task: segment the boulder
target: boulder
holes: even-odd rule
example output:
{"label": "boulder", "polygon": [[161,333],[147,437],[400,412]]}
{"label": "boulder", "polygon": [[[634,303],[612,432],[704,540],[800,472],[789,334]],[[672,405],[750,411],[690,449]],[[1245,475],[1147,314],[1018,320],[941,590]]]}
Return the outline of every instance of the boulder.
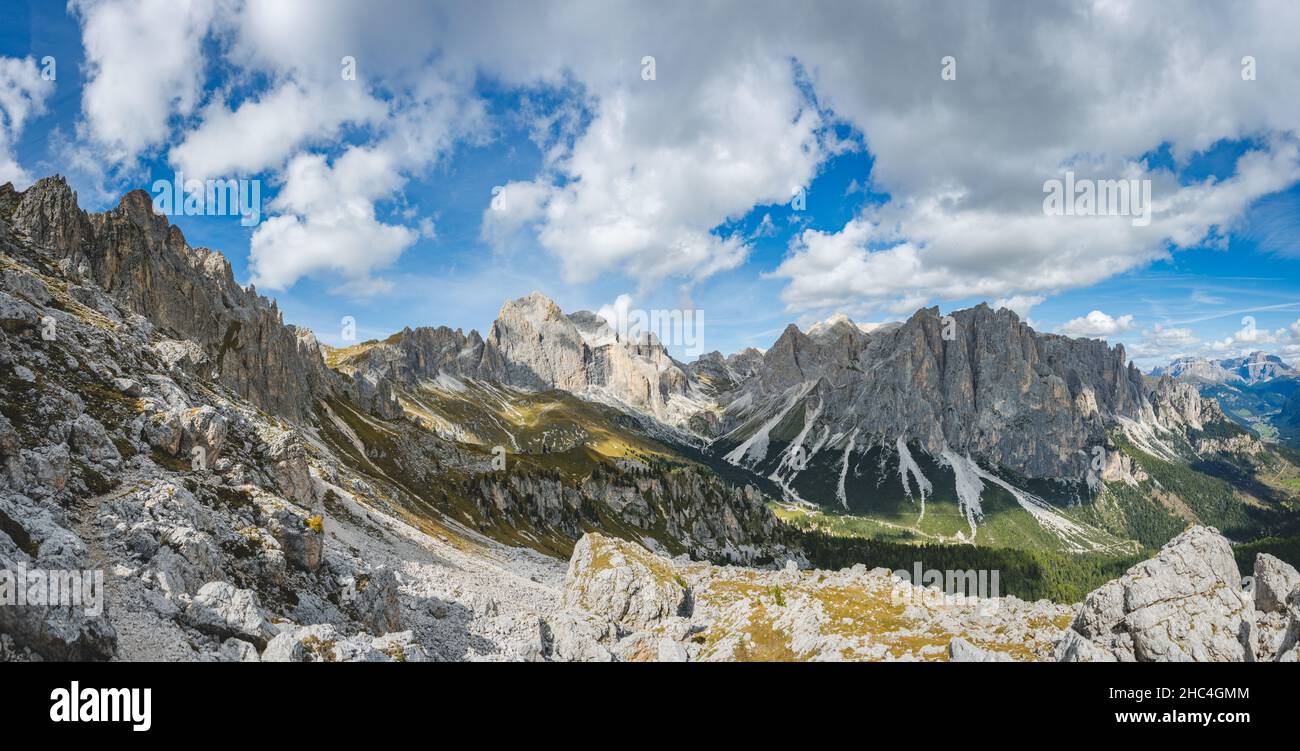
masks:
{"label": "boulder", "polygon": [[1254,594],[1255,608],[1263,612],[1286,612],[1288,596],[1300,589],[1300,572],[1289,564],[1269,554],[1261,553],[1256,555],[1254,578]]}
{"label": "boulder", "polygon": [[120,459],[120,454],[110,438],[104,426],[87,414],[82,414],[71,423],[70,438],[70,444],[77,453],[93,462],[114,461]]}
{"label": "boulder", "polygon": [[186,620],[197,630],[220,637],[242,639],[263,648],[278,632],[270,622],[268,614],[261,606],[256,593],[247,589],[239,589],[226,582],[215,581],[202,585],[185,612]]}
{"label": "boulder", "polygon": [[218,654],[221,661],[230,662],[259,662],[260,658],[256,646],[246,641],[235,638],[228,638],[222,644]]}
{"label": "boulder", "polygon": [[282,631],[271,640],[262,654],[262,662],[328,662],[351,661],[384,661],[385,655],[356,639],[350,640],[343,636],[333,624],[322,624],[291,628]]}
{"label": "boulder", "polygon": [[661,638],[658,643],[657,656],[659,662],[687,662],[689,658],[686,650],[681,643],[669,638]]}
{"label": "boulder", "polygon": [[593,614],[577,610],[568,609],[560,611],[544,619],[542,625],[544,651],[551,660],[569,662],[609,662],[614,660],[609,648],[617,641],[617,629],[610,623]]}
{"label": "boulder", "polygon": [[1121,661],[1251,661],[1254,655],[1253,633],[1254,611],[1249,597],[1243,591],[1230,544],[1215,530],[1197,525],[1168,542],[1154,558],[1135,565],[1119,579],[1109,582],[1088,595],[1070,628],[1102,651],[1094,652],[1072,640],[1058,648],[1058,656],[1078,659],[1109,654]]}
{"label": "boulder", "polygon": [[271,439],[264,454],[270,463],[270,470],[278,488],[285,497],[303,507],[313,508],[316,500],[314,484],[310,473],[305,444],[300,436],[294,431],[287,431]]}
{"label": "boulder", "polygon": [[39,317],[36,309],[25,301],[10,295],[4,292],[0,292],[0,329],[13,332],[35,327],[38,323]]}
{"label": "boulder", "polygon": [[689,599],[687,589],[664,560],[655,557],[634,544],[588,532],[576,545],[565,579],[562,602],[564,607],[581,609],[598,614],[631,631],[647,630],[666,619],[687,613]]}
{"label": "boulder", "polygon": [[978,647],[960,637],[955,637],[949,643],[947,653],[949,662],[1008,662],[1013,660],[1005,653],[987,650]]}
{"label": "boulder", "polygon": [[359,620],[369,628],[378,633],[397,631],[401,628],[401,608],[398,582],[394,573],[386,568],[378,568],[367,574],[358,575],[355,580],[352,602]]}
{"label": "boulder", "polygon": [[1118,661],[1114,653],[1094,643],[1071,628],[1066,631],[1064,637],[1056,644],[1055,657],[1058,662],[1114,662]]}
{"label": "boulder", "polygon": [[1288,607],[1286,628],[1277,651],[1277,662],[1295,662],[1300,649],[1300,604],[1293,604]]}
{"label": "boulder", "polygon": [[423,649],[416,643],[412,632],[408,631],[387,634],[376,638],[364,633],[345,635],[333,624],[324,624],[289,628],[283,631],[270,641],[261,657],[263,662],[422,662],[428,659]]}
{"label": "boulder", "polygon": [[424,650],[416,641],[412,631],[408,630],[399,632],[389,633],[371,640],[371,647],[388,657],[395,662],[428,662],[428,657]]}
{"label": "boulder", "polygon": [[325,521],[323,515],[311,513],[270,494],[258,493],[255,499],[259,512],[259,521],[271,534],[279,544],[288,562],[295,567],[309,571],[316,571],[321,564],[324,548],[324,537]]}

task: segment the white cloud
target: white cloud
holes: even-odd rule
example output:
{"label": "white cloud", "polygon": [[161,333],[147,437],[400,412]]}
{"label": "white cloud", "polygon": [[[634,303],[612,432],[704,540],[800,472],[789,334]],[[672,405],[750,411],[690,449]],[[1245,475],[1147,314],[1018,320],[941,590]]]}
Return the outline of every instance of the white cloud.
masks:
{"label": "white cloud", "polygon": [[35,59],[0,57],[0,183],[13,182],[18,189],[24,189],[32,180],[31,175],[17,162],[14,147],[23,130],[28,118],[43,112],[45,100],[53,90],[53,82],[42,78]]}
{"label": "white cloud", "polygon": [[[700,82],[689,106],[679,101],[680,93],[642,93],[635,84],[617,88],[604,96],[589,127],[554,165],[554,174],[506,186],[504,208],[490,209],[484,215],[484,236],[497,237],[523,224],[536,222],[539,243],[558,257],[568,281],[587,281],[611,270],[649,282],[682,276],[696,281],[741,264],[749,253],[745,237],[712,234],[711,229],[759,204],[786,202],[796,186],[807,185],[825,155],[817,133],[823,123],[818,114],[804,105],[788,60],[734,64]],[[664,108],[676,103],[694,108],[679,124],[662,118]],[[637,81],[651,91],[660,81]]]}
{"label": "white cloud", "polygon": [[213,101],[203,111],[201,124],[170,152],[170,162],[189,178],[205,179],[254,174],[270,168],[279,168],[290,155],[306,141],[334,138],[344,124],[369,122],[382,119],[386,113],[386,106],[373,98],[355,83],[339,80],[336,85],[307,88],[292,82],[286,82],[258,99],[247,101],[232,111],[224,101]]}
{"label": "white cloud", "polygon": [[[476,80],[563,95],[553,111],[532,111],[545,162],[542,174],[505,185],[504,210],[484,212],[482,236],[499,244],[525,230],[557,258],[568,279],[581,282],[612,271],[649,285],[669,277],[695,281],[745,262],[749,240],[715,230],[758,205],[787,202],[792,186],[808,184],[829,156],[850,147],[826,127],[838,118],[851,125],[872,153],[873,171],[853,180],[893,198],[834,230],[804,230],[774,275],[787,281],[782,297],[790,310],[899,311],[936,301],[964,298],[1027,300],[1089,285],[1169,256],[1169,249],[1216,241],[1254,200],[1300,180],[1300,156],[1287,136],[1300,125],[1300,101],[1284,71],[1300,70],[1300,50],[1286,32],[1300,24],[1300,6],[1270,3],[1161,5],[1119,2],[960,3],[940,13],[919,3],[825,4],[808,13],[769,3],[593,4],[375,2],[146,0],[134,14],[119,0],[74,0],[83,24],[89,79],[82,102],[88,133],[116,159],[127,159],[167,138],[172,123],[184,131],[172,159],[197,171],[277,169],[349,123],[364,123],[363,146],[386,153],[397,173],[414,177],[462,141],[481,140],[490,129],[482,104],[469,94]],[[1126,218],[1044,217],[1042,182],[1070,167],[1083,176],[1151,178],[1156,212],[1150,227],[1136,227]],[[1177,161],[1224,138],[1261,137],[1261,149],[1241,160],[1233,178],[1190,185],[1135,161],[1165,143]],[[237,82],[270,81],[234,109],[224,98],[201,109],[202,41],[211,34]],[[335,86],[344,54],[357,58],[356,94],[341,96]],[[1244,53],[1260,60],[1259,80],[1242,82],[1238,62]],[[958,80],[941,81],[938,60],[948,54],[958,59]],[[229,137],[242,124],[258,124],[256,137],[241,145]],[[641,58],[656,56],[657,80],[641,80]],[[389,106],[377,121],[371,98]]]}
{"label": "white cloud", "polygon": [[169,135],[169,119],[174,115],[189,115],[201,100],[204,60],[201,48],[220,4],[217,0],[73,0],[71,6],[82,19],[82,37],[87,69],[82,105],[88,134],[113,162],[129,162],[146,149],[163,141]]}
{"label": "white cloud", "polygon": [[1126,344],[1126,350],[1130,357],[1151,362],[1164,361],[1178,357],[1189,356],[1199,351],[1200,340],[1192,329],[1165,326],[1157,323],[1150,329],[1143,331],[1141,339],[1136,342]]}
{"label": "white cloud", "polygon": [[290,161],[284,186],[270,206],[280,214],[261,223],[252,235],[250,261],[254,284],[273,289],[284,289],[303,277],[330,271],[341,275],[346,281],[339,289],[349,295],[366,296],[387,290],[387,283],[372,276],[373,271],[387,267],[418,239],[418,232],[405,226],[383,223],[376,218],[375,202],[397,190],[403,182],[388,152],[352,147],[330,165],[322,155],[302,155]]}
{"label": "white cloud", "polygon": [[[1167,243],[1180,247],[1194,246],[1234,222],[1254,199],[1285,188],[1300,179],[1300,152],[1294,140],[1281,138],[1241,157],[1234,177],[1180,186],[1167,170],[1143,173],[1155,183],[1153,219],[1148,226],[1135,226],[1129,217],[1073,217],[1044,215],[1040,203],[1025,212],[991,207],[961,208],[970,194],[967,190],[898,202],[866,211],[835,234],[807,229],[793,244],[789,255],[772,276],[791,280],[781,295],[791,311],[829,304],[868,303],[892,310],[911,300],[949,300],[971,297],[1041,296],[1067,289],[1087,286],[1168,256]],[[819,258],[806,258],[815,251]]]}
{"label": "white cloud", "polygon": [[1099,310],[1093,310],[1084,317],[1073,319],[1058,327],[1057,332],[1071,337],[1104,338],[1136,329],[1133,315],[1129,314],[1113,317]]}

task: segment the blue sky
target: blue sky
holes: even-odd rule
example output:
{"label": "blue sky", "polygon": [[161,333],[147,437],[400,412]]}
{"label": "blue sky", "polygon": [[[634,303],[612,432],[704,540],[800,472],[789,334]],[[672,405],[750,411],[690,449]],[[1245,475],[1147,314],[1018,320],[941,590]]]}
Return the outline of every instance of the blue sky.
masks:
{"label": "blue sky", "polygon": [[[410,324],[486,329],[503,300],[541,289],[568,311],[608,306],[624,294],[634,308],[699,308],[705,312],[705,349],[766,348],[790,321],[806,326],[841,311],[860,323],[896,320],[925,304],[952,310],[985,301],[1015,308],[1041,329],[1121,341],[1144,368],[1177,355],[1225,356],[1260,348],[1300,359],[1299,53],[1294,50],[1295,11],[1246,4],[1228,18],[1200,6],[1181,12],[1115,4],[1048,4],[1011,18],[999,4],[965,3],[945,15],[900,2],[867,8],[898,23],[790,16],[761,4],[696,11],[689,5],[562,4],[545,13],[530,5],[389,3],[367,12],[358,2],[253,7],[236,0],[10,3],[0,42],[6,87],[0,165],[19,186],[46,174],[64,173],[89,211],[110,208],[123,191],[176,174],[261,181],[263,222],[244,228],[237,217],[174,216],[190,243],[221,250],[240,279],[277,298],[286,318],[339,345],[342,317],[355,317],[360,338],[381,337]],[[1134,227],[1127,217],[1051,217],[1042,212],[1043,183],[1069,169],[1082,177],[1151,179],[1154,210],[1150,227]],[[1114,52],[1114,70],[1092,60],[1089,46],[1105,42]],[[958,78],[942,80],[938,52],[956,54]],[[1258,59],[1259,79],[1242,79],[1242,54]],[[339,75],[344,54],[357,60],[357,81]],[[37,81],[45,56],[56,59],[56,79]],[[796,185],[806,190],[806,207],[796,211],[788,198]],[[1032,26],[1041,47],[1014,46]],[[494,187],[510,200],[502,212],[491,208]],[[644,56],[652,51],[657,71],[647,80]]]}

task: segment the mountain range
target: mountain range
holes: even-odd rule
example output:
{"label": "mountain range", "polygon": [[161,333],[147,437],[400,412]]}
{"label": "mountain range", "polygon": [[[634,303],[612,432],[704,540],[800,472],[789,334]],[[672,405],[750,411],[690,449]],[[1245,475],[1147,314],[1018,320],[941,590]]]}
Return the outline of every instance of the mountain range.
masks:
{"label": "mountain range", "polygon": [[[69,609],[0,608],[1,653],[62,658],[173,658],[186,650],[221,658],[302,654],[325,641],[353,656],[546,657],[564,650],[557,635],[589,627],[547,614],[566,561],[590,534],[629,540],[660,556],[756,566],[833,567],[915,560],[919,549],[965,568],[980,555],[1024,565],[1012,594],[1069,601],[1198,524],[1215,526],[1238,543],[1293,539],[1300,516],[1300,467],[1295,454],[1240,427],[1192,379],[1207,369],[1191,364],[1150,378],[1131,365],[1122,346],[1038,332],[1007,309],[919,310],[898,325],[860,326],[842,315],[803,331],[790,324],[770,347],[679,362],[653,337],[627,337],[594,312],[566,312],[540,292],[504,303],[485,335],[439,327],[406,328],[386,338],[333,349],[284,319],[274,302],[238,284],[220,252],[194,247],[136,190],[106,213],[85,213],[65,181],[53,176],[22,192],[0,185],[0,469],[0,558],[32,568],[76,569],[111,563],[116,626]],[[1282,362],[1263,357],[1215,367],[1251,386],[1290,377]]]}
{"label": "mountain range", "polygon": [[1158,377],[1166,375],[1195,386],[1203,396],[1215,400],[1230,418],[1263,439],[1294,449],[1300,448],[1300,400],[1296,396],[1300,380],[1300,373],[1276,355],[1257,351],[1245,356],[1216,360],[1201,358],[1179,358],[1166,366],[1154,368],[1150,375]]}

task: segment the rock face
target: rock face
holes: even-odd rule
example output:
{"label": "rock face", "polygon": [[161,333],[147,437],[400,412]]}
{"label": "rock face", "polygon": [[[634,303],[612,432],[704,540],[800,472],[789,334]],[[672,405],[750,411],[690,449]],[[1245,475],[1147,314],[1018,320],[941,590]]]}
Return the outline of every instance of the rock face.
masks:
{"label": "rock face", "polygon": [[[550,478],[514,472],[502,479],[483,477],[476,483],[477,499],[483,517],[501,516],[513,526],[537,525],[555,529],[572,538],[580,538],[597,503],[603,504],[629,526],[646,532],[661,527],[669,538],[698,558],[739,563],[769,560],[784,552],[792,537],[763,504],[763,496],[750,486],[740,490],[713,477],[691,469],[664,470],[655,476],[589,478],[575,487]],[[647,499],[660,499],[661,503],[653,509]]]}
{"label": "rock face", "polygon": [[602,613],[621,626],[633,631],[650,629],[670,616],[689,616],[687,592],[684,585],[671,569],[649,556],[629,555],[618,545],[600,545],[596,536],[586,535],[579,542],[570,561],[563,601],[565,606]]}
{"label": "rock face", "polygon": [[1078,645],[1073,637],[1064,643],[1057,657],[1064,660],[1173,661],[1254,661],[1255,649],[1252,633],[1256,619],[1251,600],[1240,585],[1241,580],[1229,543],[1212,528],[1194,527],[1168,542],[1154,559],[1137,564],[1124,575],[1089,594],[1070,628],[1089,642],[1090,646]]}
{"label": "rock face", "polygon": [[503,305],[484,339],[474,330],[468,336],[445,327],[408,329],[369,347],[344,363],[361,377],[373,379],[386,377],[407,386],[443,374],[459,377],[483,379],[531,390],[560,389],[579,394],[603,396],[665,419],[669,398],[690,392],[693,388],[682,365],[673,360],[655,339],[625,339],[602,319],[586,310],[566,316],[554,301],[536,292]]}
{"label": "rock face", "polygon": [[1285,612],[1289,597],[1300,590],[1300,573],[1292,566],[1268,554],[1261,553],[1256,556],[1254,576],[1254,592],[1256,609],[1262,612]]}
{"label": "rock face", "polygon": [[846,319],[819,324],[813,337],[791,325],[762,357],[762,366],[718,398],[727,408],[721,430],[728,431],[754,419],[755,408],[807,414],[807,436],[835,436],[816,448],[843,455],[855,430],[858,450],[872,442],[891,446],[899,437],[934,457],[948,451],[1011,469],[1028,477],[1083,478],[1087,472],[1091,446],[1107,444],[1107,430],[1121,420],[1160,426],[1190,425],[1197,427],[1221,415],[1212,401],[1200,399],[1193,386],[1169,381],[1148,386],[1121,346],[1036,332],[1010,311],[981,305],[942,316],[937,308],[922,309],[900,325],[864,332]]}
{"label": "rock face", "polygon": [[88,214],[77,207],[76,195],[61,177],[41,179],[18,197],[12,213],[11,228],[50,253],[72,278],[96,285],[159,329],[179,335],[197,347],[197,353],[179,366],[220,381],[265,411],[298,421],[306,419],[313,395],[347,388],[324,364],[317,343],[310,334],[286,325],[275,303],[235,283],[229,262],[218,252],[189,246],[180,230],[153,212],[150,196],[140,189],[127,194],[116,208],[101,214]]}
{"label": "rock face", "polygon": [[256,593],[250,590],[237,588],[227,582],[211,582],[201,587],[185,613],[190,622],[196,629],[225,638],[235,638],[247,641],[262,649],[277,632],[268,621],[268,616],[258,600]]}

